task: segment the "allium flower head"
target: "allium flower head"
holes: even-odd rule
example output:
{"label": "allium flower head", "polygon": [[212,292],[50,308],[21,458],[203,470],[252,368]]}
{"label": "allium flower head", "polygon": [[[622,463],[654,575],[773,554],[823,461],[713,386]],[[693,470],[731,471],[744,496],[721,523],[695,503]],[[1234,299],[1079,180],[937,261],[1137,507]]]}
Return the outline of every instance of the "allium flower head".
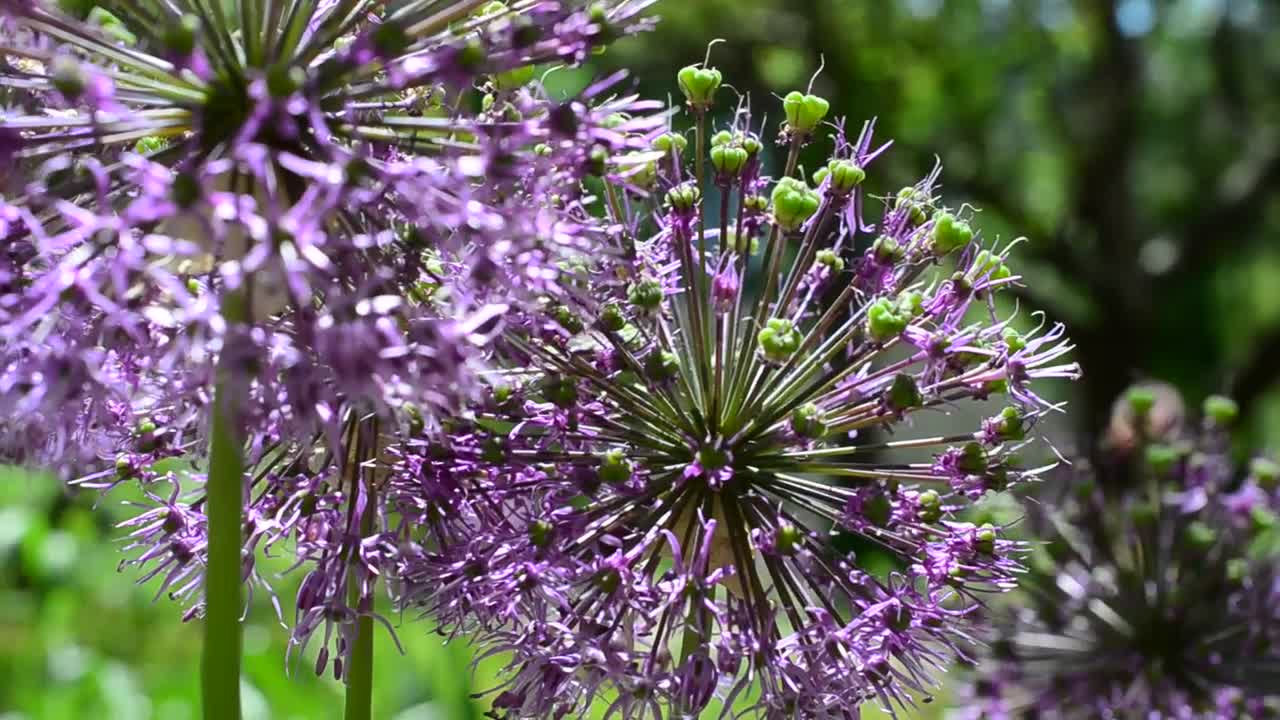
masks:
{"label": "allium flower head", "polygon": [[[1280,717],[1280,578],[1276,559],[1280,504],[1280,465],[1260,456],[1241,468],[1232,457],[1228,428],[1237,410],[1228,398],[1210,397],[1199,429],[1185,430],[1168,418],[1182,415],[1180,399],[1167,385],[1137,387],[1116,405],[1109,441],[1093,463],[1082,460],[1067,474],[1063,501],[1027,504],[1030,525],[1044,542],[1023,582],[1028,592],[1025,605],[1010,610],[971,690],[975,700],[967,717],[995,720],[1006,718],[1236,720]],[[1114,443],[1120,426],[1133,432],[1118,434],[1133,442]]]}
{"label": "allium flower head", "polygon": [[[99,0],[90,19],[71,17],[44,0],[5,0],[0,86],[17,109],[0,112],[0,382],[0,460],[56,467],[90,489],[137,482],[148,502],[127,527],[130,560],[198,615],[206,608],[202,585],[211,538],[210,441],[220,439],[233,499],[242,497],[243,576],[252,589],[267,585],[254,564],[261,553],[289,549],[308,573],[297,599],[296,645],[324,629],[318,669],[329,667],[330,647],[345,653],[356,617],[371,614],[374,586],[397,554],[374,467],[390,436],[431,427],[480,389],[474,373],[507,308],[557,290],[564,255],[584,253],[604,231],[577,205],[573,190],[583,162],[555,119],[560,109],[532,81],[534,65],[576,63],[607,41],[638,27],[644,2],[381,0]],[[617,133],[597,137],[594,145],[615,155],[629,148]],[[643,128],[645,108],[613,98]]]}
{"label": "allium flower head", "polygon": [[[957,518],[973,499],[1029,477],[1011,454],[1050,405],[1035,390],[1041,379],[1076,377],[1061,326],[1022,335],[995,314],[995,298],[1020,280],[1007,263],[1010,247],[982,241],[969,210],[946,208],[938,195],[938,172],[884,199],[866,191],[885,146],[873,147],[870,122],[855,138],[823,125],[827,101],[804,92],[787,97],[780,142],[789,154],[781,168],[767,169],[761,131],[744,105],[724,128],[708,128],[720,72],[693,65],[678,77],[697,127],[688,135],[662,131],[643,137],[652,151],[598,159],[585,175],[611,225],[609,246],[579,263],[565,293],[510,326],[497,343],[489,400],[447,427],[448,439],[404,443],[392,488],[416,549],[402,554],[405,597],[457,632],[475,631],[490,653],[510,653],[509,679],[493,706],[504,717],[575,717],[597,698],[622,717],[697,717],[718,695],[727,711],[741,704],[771,718],[849,718],[865,700],[898,707],[931,686],[931,673],[962,648],[977,593],[1008,588],[1017,569],[1015,546],[998,527],[975,527]],[[913,418],[996,397],[985,422],[938,438],[912,434]],[[899,569],[878,578],[839,543],[853,535],[893,555]],[[796,172],[799,149],[825,137],[833,147],[830,162],[809,182]],[[894,463],[884,456],[911,450],[919,457]],[[874,224],[862,219],[867,207],[884,208]],[[626,132],[625,116],[607,122]]]}

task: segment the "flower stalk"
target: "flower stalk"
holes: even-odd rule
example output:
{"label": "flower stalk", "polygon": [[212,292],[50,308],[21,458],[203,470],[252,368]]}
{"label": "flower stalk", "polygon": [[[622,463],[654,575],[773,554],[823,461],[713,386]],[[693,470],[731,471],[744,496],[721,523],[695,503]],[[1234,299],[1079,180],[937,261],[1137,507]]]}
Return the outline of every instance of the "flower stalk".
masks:
{"label": "flower stalk", "polygon": [[[225,344],[219,363],[212,413],[209,475],[206,487],[206,509],[208,540],[207,568],[205,574],[204,642],[201,667],[202,708],[204,720],[234,720],[240,717],[240,676],[242,637],[241,617],[243,612],[242,587],[241,535],[243,520],[243,439],[237,416],[235,370]],[[223,300],[223,314],[230,324],[244,320],[245,303],[242,294],[230,293]]]}

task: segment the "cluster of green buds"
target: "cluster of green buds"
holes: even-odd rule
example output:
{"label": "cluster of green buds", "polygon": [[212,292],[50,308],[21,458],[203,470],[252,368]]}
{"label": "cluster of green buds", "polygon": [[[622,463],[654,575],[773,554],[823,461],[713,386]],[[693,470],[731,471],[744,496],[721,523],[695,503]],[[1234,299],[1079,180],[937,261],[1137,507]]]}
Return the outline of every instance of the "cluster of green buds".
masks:
{"label": "cluster of green buds", "polygon": [[912,224],[917,226],[922,225],[926,222],[933,207],[931,198],[928,193],[914,186],[907,186],[898,191],[896,208],[901,211],[905,209]]}
{"label": "cluster of green buds", "polygon": [[830,188],[835,192],[842,195],[847,195],[863,182],[866,176],[865,170],[851,160],[845,159],[832,159],[827,165],[815,172],[813,177],[815,185],[820,185],[829,177],[831,181]]}
{"label": "cluster of green buds", "polygon": [[661,305],[664,294],[660,282],[650,278],[643,278],[631,284],[628,289],[628,302],[643,313],[652,313],[657,311]]}
{"label": "cluster of green buds", "polygon": [[677,75],[678,84],[690,107],[696,112],[706,112],[714,103],[714,97],[716,92],[722,84],[722,76],[719,70],[715,68],[696,65],[690,65],[681,69]]}
{"label": "cluster of green buds", "polygon": [[794,136],[805,137],[812,135],[819,125],[825,118],[830,109],[830,102],[819,96],[798,91],[792,91],[786,95],[783,101],[783,105],[786,122],[786,130]]}
{"label": "cluster of green buds", "polygon": [[948,212],[940,212],[935,217],[930,237],[932,249],[935,255],[943,256],[968,245],[973,240],[973,231],[969,224]]}
{"label": "cluster of green buds", "polygon": [[793,232],[817,212],[820,204],[820,196],[802,180],[790,177],[784,177],[777,182],[772,192],[773,221],[785,232]]}
{"label": "cluster of green buds", "polygon": [[771,318],[767,322],[765,327],[759,331],[757,338],[760,350],[768,361],[779,363],[784,362],[792,356],[799,348],[803,337],[799,330],[790,320],[783,318]]}
{"label": "cluster of green buds", "polygon": [[761,141],[753,135],[739,132],[733,133],[723,129],[711,137],[710,159],[713,166],[722,182],[726,182],[741,173],[751,159],[757,156],[762,147]]}
{"label": "cluster of green buds", "polygon": [[918,292],[908,291],[898,296],[896,302],[888,298],[880,298],[868,307],[867,312],[866,329],[871,338],[877,342],[884,343],[894,339],[901,335],[913,318],[917,317],[923,312],[922,297]]}

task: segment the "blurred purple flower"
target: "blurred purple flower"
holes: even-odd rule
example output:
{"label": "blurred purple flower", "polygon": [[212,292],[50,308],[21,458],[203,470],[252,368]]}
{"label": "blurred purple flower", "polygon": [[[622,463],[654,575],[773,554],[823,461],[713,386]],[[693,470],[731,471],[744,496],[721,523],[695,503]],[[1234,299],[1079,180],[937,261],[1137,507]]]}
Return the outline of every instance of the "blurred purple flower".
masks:
{"label": "blurred purple flower", "polygon": [[[205,559],[205,476],[214,383],[229,396],[244,449],[243,580],[270,589],[255,568],[261,553],[291,551],[307,576],[296,602],[295,646],[323,631],[319,668],[340,672],[356,617],[371,615],[377,578],[396,565],[398,545],[376,464],[397,433],[439,429],[439,418],[460,408],[483,387],[477,378],[507,310],[562,291],[565,263],[590,250],[605,232],[577,203],[578,141],[552,135],[547,123],[561,110],[531,80],[534,65],[579,61],[617,36],[644,27],[645,0],[541,1],[516,5],[454,1],[401,3],[393,13],[382,1],[272,3],[274,21],[263,27],[230,3],[192,17],[159,0],[115,3],[107,25],[81,22],[41,1],[1,1],[7,43],[22,47],[21,63],[0,63],[0,84],[39,108],[0,113],[0,160],[7,189],[0,203],[0,461],[55,467],[82,487],[108,491],[122,483],[139,484],[147,501],[137,517],[125,522],[130,563],[199,615]],[[470,112],[474,93],[483,97],[484,112]]]}
{"label": "blurred purple flower", "polygon": [[1039,545],[1024,583],[1028,594],[997,617],[999,632],[978,666],[978,677],[968,689],[970,704],[963,717],[978,719],[1037,717],[1052,720],[1140,718],[1194,720],[1280,717],[1280,567],[1279,563],[1280,465],[1259,456],[1245,470],[1234,463],[1228,430],[1236,412],[1234,403],[1222,397],[1210,397],[1200,431],[1182,429],[1182,401],[1168,385],[1138,386],[1117,403],[1108,437],[1093,463],[1081,459],[1064,477],[1063,497],[1041,497],[1024,505]]}

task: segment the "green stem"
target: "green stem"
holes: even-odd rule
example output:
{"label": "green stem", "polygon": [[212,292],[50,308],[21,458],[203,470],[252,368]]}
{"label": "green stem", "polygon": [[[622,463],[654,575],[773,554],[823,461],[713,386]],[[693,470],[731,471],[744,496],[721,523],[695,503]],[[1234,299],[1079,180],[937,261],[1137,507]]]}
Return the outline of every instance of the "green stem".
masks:
{"label": "green stem", "polygon": [[[240,671],[242,636],[241,548],[242,498],[244,463],[242,456],[243,442],[236,422],[234,406],[235,392],[230,386],[225,358],[219,361],[218,376],[214,394],[209,473],[206,489],[206,507],[208,542],[207,564],[205,578],[205,631],[201,672],[202,706],[204,720],[237,720],[240,716]],[[238,322],[242,305],[235,294],[227,297],[224,313],[230,323]]]}
{"label": "green stem", "polygon": [[[358,559],[353,556],[359,549],[352,547],[353,555],[348,573],[348,593],[350,606],[361,613],[357,618],[356,634],[346,672],[345,720],[372,720],[373,637],[372,598],[362,598],[358,568]],[[366,470],[361,465],[353,468],[352,502],[361,491],[367,494],[360,519],[361,537],[367,537],[372,534],[375,516],[375,496],[371,480],[362,483],[360,479]],[[375,423],[373,431],[376,438],[377,427]],[[362,456],[358,450],[357,459]]]}
{"label": "green stem", "polygon": [[[346,691],[345,720],[371,720],[373,673],[373,618],[366,612],[357,618],[356,635],[346,673],[347,686]],[[360,594],[356,579],[356,572],[354,568],[350,572],[350,600],[353,605],[360,602]],[[366,509],[366,519],[371,514]],[[369,611],[373,608],[360,608]]]}

